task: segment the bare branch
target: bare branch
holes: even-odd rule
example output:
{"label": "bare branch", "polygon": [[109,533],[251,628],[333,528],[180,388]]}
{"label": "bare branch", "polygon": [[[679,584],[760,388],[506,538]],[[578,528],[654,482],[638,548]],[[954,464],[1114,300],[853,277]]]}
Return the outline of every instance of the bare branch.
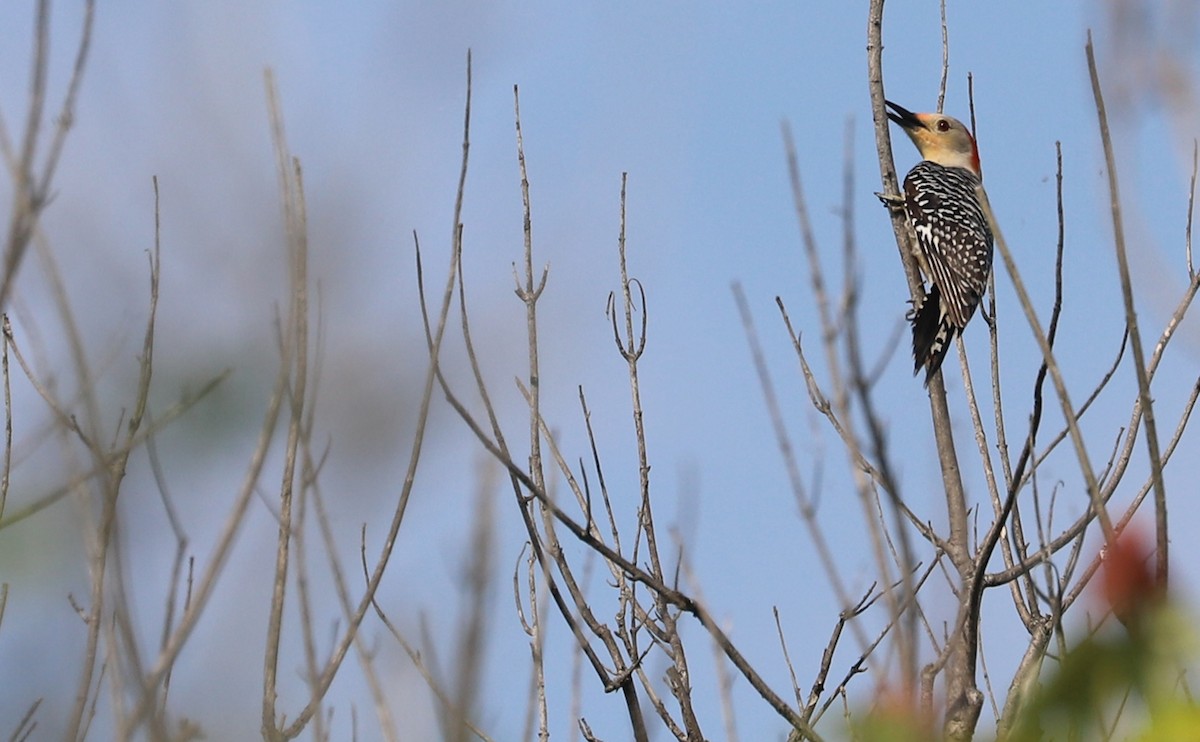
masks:
{"label": "bare branch", "polygon": [[[1168,584],[1168,529],[1165,486],[1163,479],[1157,430],[1140,332],[1133,300],[1133,295],[1126,250],[1115,159],[1091,38],[1089,31],[1086,47],[1088,66],[1098,118],[1108,177],[1114,234],[1114,239],[1127,327],[1129,334],[1139,391],[1139,398],[1144,420],[1147,447],[1154,484],[1156,536],[1156,579],[1163,588]],[[1111,543],[1113,534],[1106,532],[1107,539]]]}

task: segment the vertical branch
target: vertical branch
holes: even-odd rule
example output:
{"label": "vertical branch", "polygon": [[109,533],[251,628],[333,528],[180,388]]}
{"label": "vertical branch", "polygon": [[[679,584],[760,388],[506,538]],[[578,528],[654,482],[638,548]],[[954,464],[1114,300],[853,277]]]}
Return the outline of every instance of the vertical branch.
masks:
{"label": "vertical branch", "polygon": [[12,328],[7,314],[0,314],[0,331],[2,335],[0,339],[0,371],[3,377],[5,418],[4,425],[4,446],[2,470],[0,474],[0,521],[2,521],[9,488],[11,468],[12,446],[12,402],[9,363],[9,347],[12,340]]}
{"label": "vertical branch", "polygon": [[[125,427],[125,441],[110,463],[109,500],[114,508],[130,455],[134,449],[146,414],[152,377],[161,264],[161,218],[158,182],[156,177],[152,180],[154,192],[154,246],[149,258],[150,300],[139,365],[139,374],[132,411]],[[110,609],[112,620],[122,631],[132,675],[141,678],[143,671],[136,634],[134,629],[120,561],[119,540],[112,539],[118,567],[113,571],[113,584],[111,588],[114,606]],[[154,714],[151,719],[153,725],[151,733],[156,735],[162,728],[162,718]],[[155,690],[144,686],[139,689],[144,696],[149,696]],[[115,674],[109,679],[116,680]]]}
{"label": "vertical branch", "polygon": [[[526,396],[529,412],[529,474],[538,489],[545,490],[545,483],[541,449],[540,374],[537,317],[537,304],[547,282],[549,266],[544,266],[538,283],[534,283],[531,197],[522,129],[518,86],[513,85],[514,115],[518,164],[523,211],[524,283],[514,275],[517,285],[515,292],[526,308],[526,339],[528,355],[528,390]],[[535,562],[543,569],[546,580],[550,582],[548,561],[531,510],[532,504],[524,500],[518,484],[512,481],[531,544],[531,554],[528,567],[530,618],[526,628],[530,643],[535,693],[530,704],[536,704],[538,723],[538,738],[544,742],[550,738],[544,664],[545,628],[537,597]],[[496,440],[503,446],[503,437],[490,405],[481,375],[476,369],[476,381],[488,407]],[[543,522],[552,553],[558,554],[552,520],[542,509]],[[467,340],[473,367],[477,369],[466,323],[466,311],[464,306],[464,336]]]}
{"label": "vertical branch", "polygon": [[649,488],[649,466],[640,396],[638,364],[646,342],[646,327],[648,312],[641,284],[637,282],[641,298],[640,305],[642,314],[641,329],[635,340],[633,320],[634,306],[632,288],[636,279],[631,280],[628,276],[626,246],[626,199],[627,173],[622,173],[620,200],[620,229],[618,241],[618,253],[623,313],[625,325],[625,341],[621,348],[621,352],[629,367],[633,414],[639,466],[639,487],[643,526],[645,530],[655,576],[661,578],[662,572],[658,559],[650,507]]}
{"label": "vertical branch", "polygon": [[1192,229],[1198,164],[1200,164],[1200,146],[1195,139],[1193,145],[1192,161],[1193,167],[1190,182],[1188,206],[1185,234],[1185,251],[1187,272],[1190,280],[1194,280],[1196,274],[1193,262],[1192,241]]}
{"label": "vertical branch", "polygon": [[[536,577],[538,561],[533,550],[526,560],[527,579],[529,595],[529,616],[527,620],[522,609],[519,585],[520,564],[514,571],[514,596],[516,600],[517,611],[526,634],[529,638],[531,661],[533,668],[530,679],[530,696],[528,700],[525,723],[525,732],[521,739],[532,739],[535,716],[538,730],[537,737],[540,742],[546,742],[550,739],[546,691],[544,653],[545,634],[538,594],[539,590]],[[584,654],[582,647],[577,647],[576,658]]]}
{"label": "vertical branch", "polygon": [[12,217],[9,224],[3,263],[4,277],[0,289],[0,308],[6,303],[10,287],[34,231],[38,216],[43,206],[43,195],[39,192],[33,170],[45,101],[46,74],[49,61],[50,0],[39,0],[36,10],[33,54],[29,93],[29,107],[19,153],[11,170],[14,180]]}
{"label": "vertical branch", "polygon": [[[303,665],[303,678],[312,693],[318,686],[322,665],[318,657],[316,637],[313,628],[313,595],[309,565],[310,547],[308,543],[307,525],[310,521],[309,514],[315,498],[315,478],[317,474],[311,468],[310,434],[312,429],[306,423],[301,439],[303,466],[298,500],[295,510],[292,541],[296,596],[295,601],[302,647]],[[323,714],[319,708],[313,716],[312,736],[314,740],[328,739],[329,732],[326,728]]]}
{"label": "vertical branch", "polygon": [[[968,536],[967,507],[952,432],[944,384],[940,374],[935,374],[929,385],[931,412],[947,502],[950,530],[947,552],[960,575],[969,574],[971,561],[967,546]],[[882,21],[884,0],[871,0],[868,23],[868,75],[877,150],[884,193],[895,195],[899,193],[898,181],[894,165],[887,119],[885,111],[882,71]],[[889,209],[898,248],[913,299],[921,298],[924,292],[912,245],[912,236],[902,213]]]}
{"label": "vertical branch", "polygon": [[33,58],[30,85],[30,105],[27,113],[20,159],[23,164],[19,177],[32,180],[32,164],[36,154],[37,142],[44,113],[46,81],[50,50],[49,28],[50,24],[50,0],[38,0],[36,11]]}
{"label": "vertical branch", "polygon": [[[928,388],[932,421],[946,501],[949,530],[947,554],[964,584],[972,577],[974,564],[969,549],[968,514],[964,489],[956,452],[942,373],[937,373],[930,381]],[[886,114],[882,66],[882,31],[884,0],[870,0],[867,33],[868,78],[883,194],[894,196],[899,193]],[[951,650],[946,666],[947,708],[945,726],[946,736],[953,738],[969,738],[975,729],[983,700],[976,686],[975,673],[975,657],[961,648],[961,637],[951,639]],[[897,245],[913,299],[918,300],[924,292],[912,245],[913,238],[902,214],[897,210],[889,210]]]}
{"label": "vertical branch", "polygon": [[[871,0],[868,21],[868,80],[879,165],[884,194],[898,195],[900,191],[890,139],[889,120],[886,115],[882,73],[882,25],[884,0]],[[913,299],[923,296],[924,292],[916,259],[911,235],[902,212],[888,209],[905,274]]]}
{"label": "vertical branch", "polygon": [[0,119],[0,148],[14,177],[13,208],[3,255],[3,275],[0,279],[0,310],[6,305],[17,273],[42,211],[50,199],[51,185],[67,134],[73,123],[75,105],[89,54],[94,18],[95,0],[87,0],[84,7],[84,18],[72,73],[61,108],[55,120],[56,131],[38,174],[34,173],[38,140],[45,111],[49,46],[50,0],[39,0],[35,16],[34,46],[30,86],[30,103],[20,153],[14,152],[2,119]]}
{"label": "vertical branch", "polygon": [[1158,436],[1143,347],[1135,309],[1125,241],[1115,160],[1105,107],[1097,70],[1091,36],[1089,31],[1086,49],[1089,73],[1098,116],[1101,139],[1107,168],[1114,238],[1126,323],[1133,356],[1146,435],[1146,440],[1154,492],[1157,549],[1156,578],[1160,586],[1166,588],[1168,576],[1168,529],[1165,488]]}
{"label": "vertical branch", "polygon": [[518,88],[514,85],[514,106],[516,126],[517,149],[523,207],[524,261],[524,285],[518,280],[517,294],[526,307],[530,403],[530,448],[529,469],[532,480],[540,487],[544,487],[544,474],[541,459],[541,445],[539,429],[540,405],[540,385],[536,305],[546,284],[549,266],[543,269],[540,280],[535,286],[532,256],[532,227],[529,183],[522,135]]}
{"label": "vertical branch", "polygon": [[[80,672],[79,684],[70,718],[70,739],[85,738],[90,718],[84,718],[90,701],[93,709],[97,699],[91,695],[91,682],[100,648],[100,630],[107,621],[105,641],[106,666],[113,668],[109,676],[114,712],[119,724],[125,723],[124,690],[120,683],[125,669],[140,677],[142,670],[129,620],[129,605],[121,578],[119,554],[117,549],[118,517],[117,502],[130,455],[136,443],[147,404],[153,365],[154,334],[159,282],[159,245],[157,184],[155,181],[155,248],[150,257],[150,303],[133,406],[123,443],[108,451],[102,440],[102,422],[100,408],[82,339],[61,274],[45,241],[39,240],[39,251],[46,262],[78,377],[85,414],[82,425],[71,415],[71,425],[91,454],[99,486],[99,519],[86,528],[90,589],[88,609],[80,613],[87,628],[86,646]],[[129,668],[122,667],[116,628],[122,628]],[[85,499],[84,506],[90,518],[92,503]]]}
{"label": "vertical branch", "polygon": [[948,24],[947,19],[946,0],[940,0],[940,12],[942,55],[941,74],[938,93],[936,110],[939,114],[943,113],[948,80],[949,62]]}
{"label": "vertical branch", "polygon": [[281,106],[273,75],[267,70],[266,81],[272,132],[275,145],[285,223],[289,277],[289,310],[285,325],[281,328],[280,351],[290,369],[287,393],[290,413],[280,489],[280,506],[274,581],[268,621],[266,652],[264,658],[263,735],[270,740],[280,737],[275,722],[276,680],[293,527],[292,513],[297,457],[303,429],[308,361],[307,227],[301,167],[298,160],[291,156],[284,133]]}
{"label": "vertical branch", "polygon": [[[650,469],[640,394],[640,382],[638,365],[646,344],[647,310],[645,292],[640,282],[629,277],[626,247],[626,209],[627,173],[622,173],[620,196],[620,221],[618,241],[618,254],[622,302],[625,330],[624,340],[617,334],[617,342],[621,355],[627,361],[635,437],[638,455],[640,500],[639,519],[641,531],[645,536],[652,575],[661,582],[665,580],[658,548],[651,504],[649,476]],[[656,591],[654,597],[663,637],[670,648],[669,655],[674,665],[668,670],[668,684],[679,705],[689,739],[704,739],[692,706],[690,678],[683,643],[677,628],[676,619],[663,595]],[[640,332],[635,336],[633,318],[635,307],[632,290],[635,283],[638,289],[641,314]],[[617,323],[616,306],[612,307],[614,331]]]}

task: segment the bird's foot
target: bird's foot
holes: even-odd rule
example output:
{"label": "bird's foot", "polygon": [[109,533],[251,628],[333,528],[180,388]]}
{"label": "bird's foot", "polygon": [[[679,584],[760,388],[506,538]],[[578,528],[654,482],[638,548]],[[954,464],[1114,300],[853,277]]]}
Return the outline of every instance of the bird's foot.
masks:
{"label": "bird's foot", "polygon": [[914,321],[916,317],[922,308],[927,298],[928,294],[923,294],[922,296],[916,299],[911,299],[907,302],[910,306],[909,310],[906,312],[905,319],[910,322]]}

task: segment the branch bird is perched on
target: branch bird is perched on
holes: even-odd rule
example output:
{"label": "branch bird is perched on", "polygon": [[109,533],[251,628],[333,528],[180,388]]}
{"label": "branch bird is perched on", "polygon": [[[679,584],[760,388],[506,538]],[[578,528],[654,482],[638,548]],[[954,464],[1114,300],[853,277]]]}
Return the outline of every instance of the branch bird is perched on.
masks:
{"label": "branch bird is perched on", "polygon": [[903,210],[915,237],[917,262],[924,280],[930,284],[925,296],[916,302],[908,317],[912,321],[914,374],[926,368],[925,385],[939,369],[955,335],[959,335],[975,311],[986,288],[993,258],[993,237],[976,191],[982,185],[979,155],[973,136],[959,120],[939,114],[913,113],[887,100],[888,118],[900,126],[917,147],[923,159],[905,176],[902,196],[879,196],[887,207]]}

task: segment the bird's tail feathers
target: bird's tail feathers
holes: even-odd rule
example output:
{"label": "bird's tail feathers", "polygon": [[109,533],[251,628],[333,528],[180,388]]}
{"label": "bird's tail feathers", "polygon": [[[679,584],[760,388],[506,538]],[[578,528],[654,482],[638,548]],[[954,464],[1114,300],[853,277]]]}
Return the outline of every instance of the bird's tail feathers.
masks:
{"label": "bird's tail feathers", "polygon": [[939,369],[947,353],[957,328],[949,322],[949,317],[941,311],[940,291],[935,283],[926,295],[915,307],[911,314],[913,339],[914,375],[924,367],[926,371],[924,383],[927,387],[931,378]]}

